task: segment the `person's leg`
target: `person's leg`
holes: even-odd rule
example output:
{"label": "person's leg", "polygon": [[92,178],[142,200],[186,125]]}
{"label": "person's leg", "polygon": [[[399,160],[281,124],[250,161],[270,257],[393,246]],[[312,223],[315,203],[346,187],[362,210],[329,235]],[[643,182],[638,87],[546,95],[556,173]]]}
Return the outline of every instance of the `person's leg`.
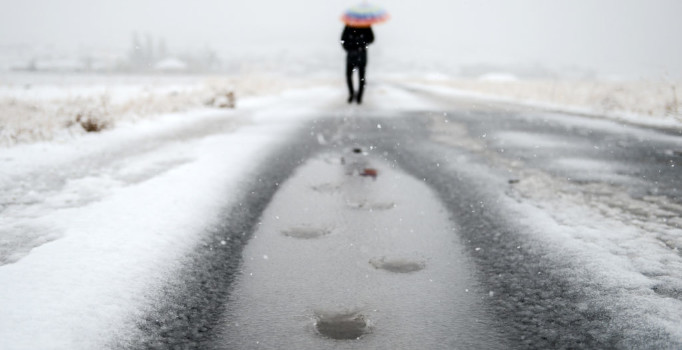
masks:
{"label": "person's leg", "polygon": [[346,68],[346,76],[349,93],[348,103],[352,103],[352,102],[354,98],[354,91],[352,78],[353,72],[353,68],[354,68],[350,62],[348,62]]}
{"label": "person's leg", "polygon": [[362,98],[364,90],[365,82],[365,73],[366,67],[365,65],[361,65],[358,69],[359,73],[359,88],[357,96],[357,103],[360,104],[362,103]]}

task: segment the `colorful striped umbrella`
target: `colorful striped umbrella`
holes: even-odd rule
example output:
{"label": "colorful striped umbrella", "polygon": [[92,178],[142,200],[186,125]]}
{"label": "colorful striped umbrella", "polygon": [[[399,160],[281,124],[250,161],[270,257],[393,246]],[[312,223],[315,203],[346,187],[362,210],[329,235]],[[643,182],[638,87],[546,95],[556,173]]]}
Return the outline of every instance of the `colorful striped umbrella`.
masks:
{"label": "colorful striped umbrella", "polygon": [[390,16],[383,8],[363,2],[346,10],[341,19],[346,25],[353,27],[368,27],[374,24],[380,23],[388,20]]}

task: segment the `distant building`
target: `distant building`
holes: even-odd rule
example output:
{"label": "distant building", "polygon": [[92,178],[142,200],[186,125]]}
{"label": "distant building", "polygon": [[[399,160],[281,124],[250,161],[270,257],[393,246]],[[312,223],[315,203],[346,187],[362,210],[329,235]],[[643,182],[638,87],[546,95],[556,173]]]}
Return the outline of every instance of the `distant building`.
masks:
{"label": "distant building", "polygon": [[165,72],[184,72],[188,71],[188,64],[181,60],[177,58],[169,57],[171,58],[166,58],[156,63],[153,67],[154,71]]}

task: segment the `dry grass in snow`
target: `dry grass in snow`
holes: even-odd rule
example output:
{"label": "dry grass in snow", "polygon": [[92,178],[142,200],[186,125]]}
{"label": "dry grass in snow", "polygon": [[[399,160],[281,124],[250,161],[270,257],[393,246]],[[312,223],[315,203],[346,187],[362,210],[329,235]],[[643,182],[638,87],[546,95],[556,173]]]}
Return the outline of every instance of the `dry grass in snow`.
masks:
{"label": "dry grass in snow", "polygon": [[502,80],[453,79],[449,80],[428,81],[429,84],[438,84],[464,91],[491,97],[496,97],[515,101],[531,103],[574,111],[580,111],[592,114],[615,117],[648,119],[656,124],[656,120],[661,121],[665,124],[682,123],[682,94],[680,90],[682,84],[658,81],[630,81],[618,82],[598,81]]}
{"label": "dry grass in snow", "polygon": [[140,119],[157,117],[164,114],[175,113],[198,108],[234,108],[237,103],[237,98],[277,93],[290,88],[304,87],[316,83],[299,79],[287,79],[264,75],[251,74],[238,77],[161,77],[130,77],[126,80],[114,77],[70,77],[64,81],[56,81],[51,77],[31,76],[28,84],[25,77],[13,81],[0,79],[0,146],[10,146],[15,144],[66,139],[90,132],[98,132],[112,127],[121,122],[133,122]]}

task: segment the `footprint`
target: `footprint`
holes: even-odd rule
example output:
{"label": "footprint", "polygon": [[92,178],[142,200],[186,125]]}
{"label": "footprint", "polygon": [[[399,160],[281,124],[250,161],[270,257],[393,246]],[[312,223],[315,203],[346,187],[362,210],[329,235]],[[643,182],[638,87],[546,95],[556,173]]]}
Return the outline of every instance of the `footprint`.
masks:
{"label": "footprint", "polygon": [[419,271],[425,268],[426,264],[424,260],[419,259],[401,258],[390,258],[383,257],[379,258],[373,258],[368,262],[376,268],[376,269],[380,269],[395,273],[407,273]]}
{"label": "footprint", "polygon": [[329,229],[324,228],[306,227],[294,227],[296,228],[291,228],[287,230],[282,231],[282,235],[289,237],[301,239],[315,239],[330,234],[332,231]]}
{"label": "footprint", "polygon": [[344,158],[342,157],[329,156],[329,157],[324,158],[324,160],[327,164],[336,165],[340,165],[344,164]]}
{"label": "footprint", "polygon": [[371,202],[363,201],[361,202],[348,202],[347,205],[350,208],[360,210],[367,210],[372,211],[376,210],[378,211],[394,209],[397,205],[393,202]]}
{"label": "footprint", "polygon": [[370,326],[369,322],[365,316],[356,312],[317,312],[315,316],[316,320],[314,325],[317,332],[321,335],[330,339],[343,340],[355,340],[370,332]]}
{"label": "footprint", "polygon": [[327,183],[322,183],[324,184],[314,185],[311,188],[315,191],[321,193],[330,194],[335,193],[339,191],[341,187],[339,184]]}

